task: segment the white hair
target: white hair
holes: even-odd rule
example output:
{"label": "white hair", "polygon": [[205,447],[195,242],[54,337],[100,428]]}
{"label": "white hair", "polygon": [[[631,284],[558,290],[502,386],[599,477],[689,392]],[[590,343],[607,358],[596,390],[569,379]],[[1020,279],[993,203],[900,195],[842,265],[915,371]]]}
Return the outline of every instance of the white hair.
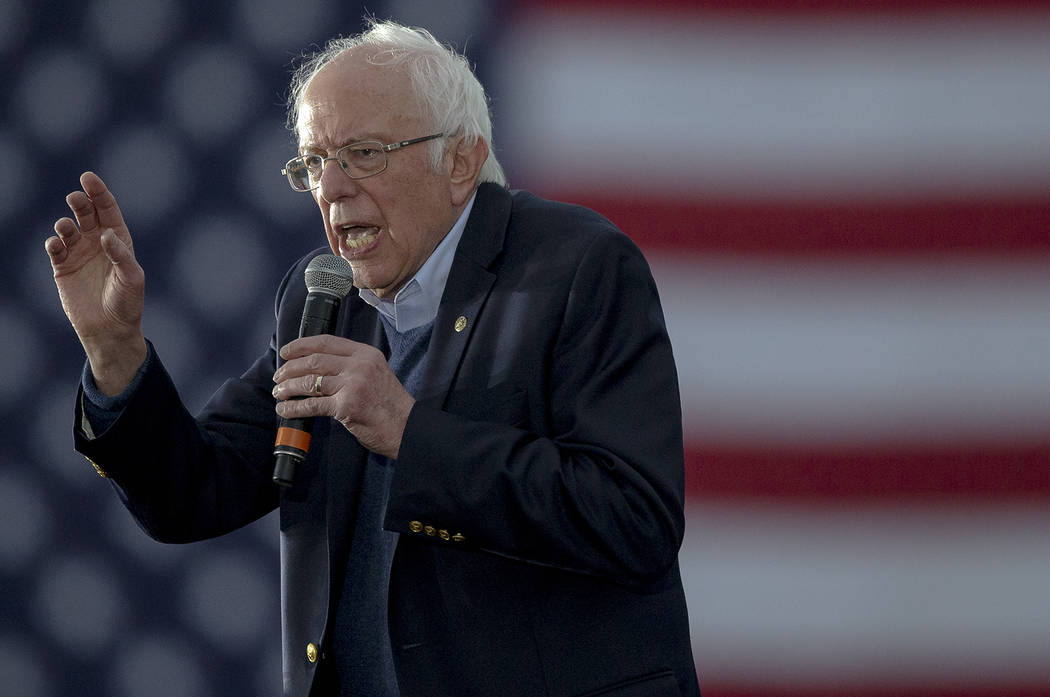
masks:
{"label": "white hair", "polygon": [[[374,65],[405,65],[422,118],[432,123],[435,130],[449,136],[462,136],[466,147],[471,147],[481,138],[488,144],[488,156],[480,172],[479,181],[506,185],[505,174],[494,153],[489,105],[484,89],[473,72],[466,58],[451,47],[442,45],[428,30],[403,26],[395,22],[370,20],[368,30],[355,36],[334,38],[320,51],[306,58],[293,74],[289,97],[288,126],[297,134],[299,114],[307,88],[318,73],[346,52],[360,46],[369,46],[375,50],[367,59]],[[428,143],[432,168],[439,169],[444,155],[445,146],[443,138]]]}

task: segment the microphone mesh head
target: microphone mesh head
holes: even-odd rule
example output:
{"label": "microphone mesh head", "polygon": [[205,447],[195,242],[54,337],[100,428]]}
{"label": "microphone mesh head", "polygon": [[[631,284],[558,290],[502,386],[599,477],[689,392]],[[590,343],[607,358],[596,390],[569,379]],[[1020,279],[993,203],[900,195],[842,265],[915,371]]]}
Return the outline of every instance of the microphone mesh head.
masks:
{"label": "microphone mesh head", "polygon": [[353,275],[349,263],[344,259],[338,256],[330,254],[321,254],[311,260],[305,270],[305,280],[308,292],[322,292],[342,298],[346,296],[353,284]]}

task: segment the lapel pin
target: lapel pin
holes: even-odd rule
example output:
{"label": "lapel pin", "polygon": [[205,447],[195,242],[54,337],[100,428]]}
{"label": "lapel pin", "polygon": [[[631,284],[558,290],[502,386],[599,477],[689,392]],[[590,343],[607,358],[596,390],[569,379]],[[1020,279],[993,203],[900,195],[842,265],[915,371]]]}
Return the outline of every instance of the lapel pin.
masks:
{"label": "lapel pin", "polygon": [[454,328],[456,332],[462,332],[466,328],[467,324],[467,318],[464,316],[459,316],[455,321]]}

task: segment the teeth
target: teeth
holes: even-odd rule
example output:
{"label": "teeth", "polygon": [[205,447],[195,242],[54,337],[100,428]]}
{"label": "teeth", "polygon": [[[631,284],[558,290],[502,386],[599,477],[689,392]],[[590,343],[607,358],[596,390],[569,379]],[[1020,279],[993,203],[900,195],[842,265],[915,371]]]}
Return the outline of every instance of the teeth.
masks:
{"label": "teeth", "polygon": [[362,228],[354,226],[344,226],[342,229],[345,234],[345,242],[346,246],[352,249],[360,248],[372,243],[376,238],[379,233],[372,228],[364,229],[368,231],[362,232]]}
{"label": "teeth", "polygon": [[376,237],[376,235],[372,234],[370,235],[366,235],[362,237],[354,238],[346,237],[346,245],[354,249],[365,246],[373,241]]}

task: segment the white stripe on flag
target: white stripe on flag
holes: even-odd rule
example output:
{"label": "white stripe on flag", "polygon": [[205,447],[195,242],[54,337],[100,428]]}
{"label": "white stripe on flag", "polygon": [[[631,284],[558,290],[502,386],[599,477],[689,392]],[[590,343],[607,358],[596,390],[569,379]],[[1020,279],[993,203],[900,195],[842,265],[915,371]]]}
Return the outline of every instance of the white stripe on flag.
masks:
{"label": "white stripe on flag", "polygon": [[802,446],[857,444],[974,444],[1012,441],[1046,443],[1050,432],[1050,257],[890,257],[885,259],[674,255],[650,253],[680,374],[687,439],[697,441]]}
{"label": "white stripe on flag", "polygon": [[515,164],[516,185],[578,191],[581,182],[644,193],[798,197],[921,197],[944,194],[1044,194],[1050,183],[1050,13],[995,12],[772,16],[740,14],[614,13],[534,10],[525,14],[502,46],[496,81],[512,87],[498,106],[500,138],[497,143]]}
{"label": "white stripe on flag", "polygon": [[814,507],[704,503],[691,505],[687,512],[688,531],[681,557],[698,672],[703,683],[823,686],[853,684],[910,688],[935,685],[1050,684],[1050,513],[1045,505],[976,505],[952,508],[928,504],[911,506]]}

